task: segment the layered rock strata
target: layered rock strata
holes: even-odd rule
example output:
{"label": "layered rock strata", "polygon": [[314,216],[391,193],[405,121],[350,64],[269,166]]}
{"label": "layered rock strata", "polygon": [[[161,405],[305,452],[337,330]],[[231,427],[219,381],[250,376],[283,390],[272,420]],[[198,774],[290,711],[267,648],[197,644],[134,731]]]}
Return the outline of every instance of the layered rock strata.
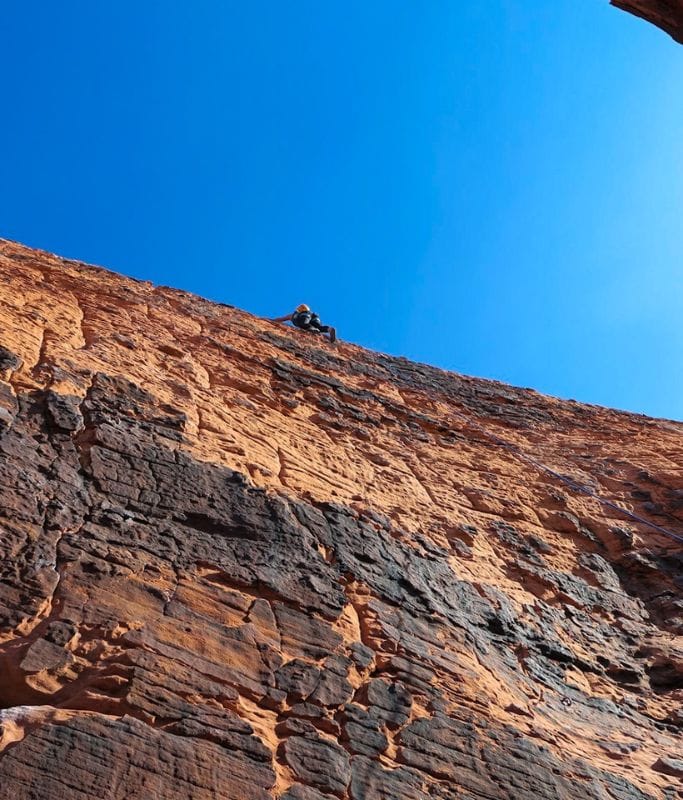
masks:
{"label": "layered rock strata", "polygon": [[0,788],[16,800],[162,798],[246,800],[430,800],[463,799],[673,800],[682,796],[683,562],[681,544],[604,506],[519,456],[524,453],[678,535],[683,534],[683,424],[555,399],[490,381],[473,379],[280,327],[225,306],[0,240]]}

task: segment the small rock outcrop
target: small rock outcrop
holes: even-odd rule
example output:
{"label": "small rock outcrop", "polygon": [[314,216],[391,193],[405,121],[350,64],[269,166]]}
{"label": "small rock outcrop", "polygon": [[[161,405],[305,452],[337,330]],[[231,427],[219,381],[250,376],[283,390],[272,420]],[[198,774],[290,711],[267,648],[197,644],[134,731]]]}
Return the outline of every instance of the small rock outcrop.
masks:
{"label": "small rock outcrop", "polygon": [[236,800],[674,800],[680,798],[683,743],[683,552],[681,543],[569,486],[564,476],[680,537],[683,533],[683,424],[551,398],[491,381],[473,379],[274,325],[236,309],[0,240],[0,787],[9,798]]}
{"label": "small rock outcrop", "polygon": [[683,0],[609,0],[614,6],[642,18],[664,30],[677,42],[683,43]]}

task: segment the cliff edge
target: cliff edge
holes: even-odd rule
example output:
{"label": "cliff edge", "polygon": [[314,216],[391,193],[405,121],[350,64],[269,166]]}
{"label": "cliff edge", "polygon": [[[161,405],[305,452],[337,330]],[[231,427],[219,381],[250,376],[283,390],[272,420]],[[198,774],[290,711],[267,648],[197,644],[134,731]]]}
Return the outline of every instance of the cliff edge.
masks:
{"label": "cliff edge", "polygon": [[474,379],[276,326],[237,309],[0,240],[0,788],[12,798],[287,800],[521,800],[672,800],[683,796],[683,554],[683,424],[555,399],[490,381]]}
{"label": "cliff edge", "polygon": [[610,0],[611,4],[620,9],[635,15],[659,27],[666,32],[677,42],[683,42],[683,0]]}

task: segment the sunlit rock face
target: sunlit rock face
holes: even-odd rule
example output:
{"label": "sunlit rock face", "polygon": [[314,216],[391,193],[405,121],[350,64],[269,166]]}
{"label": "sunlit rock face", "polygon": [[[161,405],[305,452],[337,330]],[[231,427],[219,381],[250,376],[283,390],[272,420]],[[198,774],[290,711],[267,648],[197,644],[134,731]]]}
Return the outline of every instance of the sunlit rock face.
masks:
{"label": "sunlit rock face", "polygon": [[494,382],[473,379],[275,325],[239,310],[0,240],[0,788],[12,800],[118,799],[445,800],[453,798],[500,800],[673,800],[682,796],[683,564],[680,544],[596,501],[530,461],[528,456],[678,535],[683,534],[683,425],[556,399]]}
{"label": "sunlit rock face", "polygon": [[683,42],[683,0],[609,0],[613,5],[638,16],[656,25],[668,33],[678,42]]}

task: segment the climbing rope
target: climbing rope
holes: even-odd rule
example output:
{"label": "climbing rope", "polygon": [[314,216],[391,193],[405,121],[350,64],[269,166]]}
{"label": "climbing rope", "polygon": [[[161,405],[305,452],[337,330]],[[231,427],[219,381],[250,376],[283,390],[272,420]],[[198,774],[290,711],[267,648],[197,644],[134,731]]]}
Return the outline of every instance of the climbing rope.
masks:
{"label": "climbing rope", "polygon": [[683,537],[613,502],[602,497],[594,490],[588,486],[577,481],[556,471],[524,452],[520,447],[492,433],[465,414],[453,410],[454,415],[471,427],[475,429],[495,444],[511,452],[521,459],[532,465],[539,470],[558,479],[575,491],[580,492],[589,496],[605,506],[682,544],[683,544]]}

